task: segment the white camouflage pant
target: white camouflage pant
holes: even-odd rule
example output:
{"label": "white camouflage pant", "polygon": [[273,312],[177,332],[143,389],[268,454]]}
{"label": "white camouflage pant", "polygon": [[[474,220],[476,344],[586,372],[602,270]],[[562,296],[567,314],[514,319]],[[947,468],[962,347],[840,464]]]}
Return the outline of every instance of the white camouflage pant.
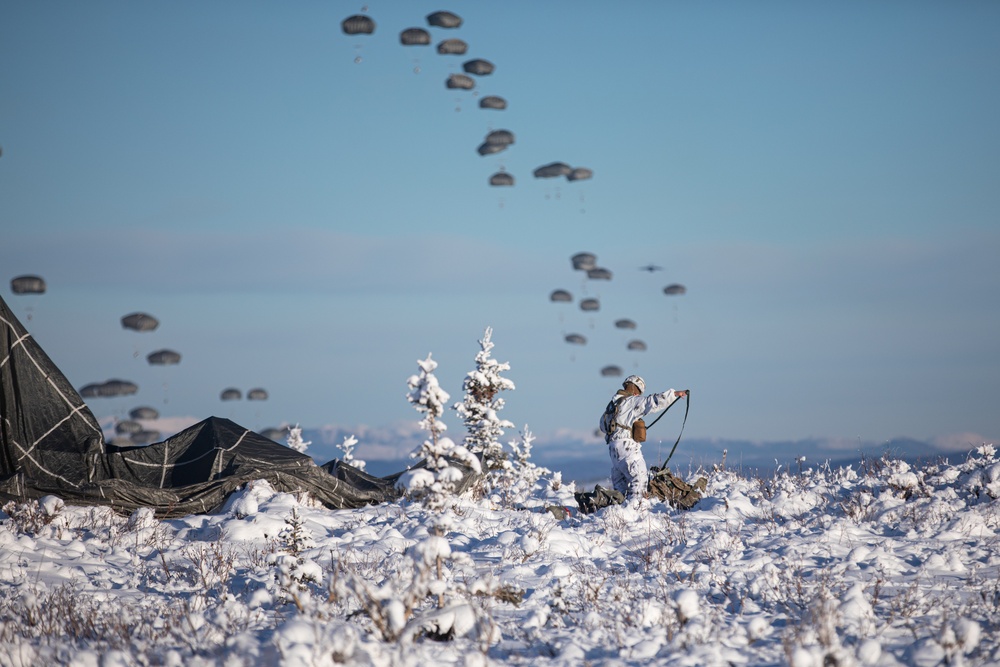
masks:
{"label": "white camouflage pant", "polygon": [[613,488],[625,495],[627,500],[641,499],[646,491],[648,482],[648,473],[640,444],[631,439],[614,439],[609,442],[609,453],[612,463],[612,468],[610,477]]}

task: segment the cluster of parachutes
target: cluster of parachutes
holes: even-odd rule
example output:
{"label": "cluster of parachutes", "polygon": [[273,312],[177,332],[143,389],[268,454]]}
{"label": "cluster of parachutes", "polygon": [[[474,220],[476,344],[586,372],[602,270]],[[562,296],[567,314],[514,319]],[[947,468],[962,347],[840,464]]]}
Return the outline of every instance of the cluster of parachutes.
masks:
{"label": "cluster of parachutes", "polygon": [[[585,281],[596,280],[610,281],[614,274],[606,268],[598,266],[596,255],[588,252],[581,252],[570,257],[573,270],[585,273]],[[572,304],[575,299],[570,291],[560,288],[552,291],[549,296],[550,302],[558,304]],[[578,306],[581,311],[593,313],[601,309],[600,299],[592,296],[579,298]],[[618,364],[607,364],[600,369],[600,375],[606,377],[620,377],[626,372]],[[633,352],[643,352],[648,349],[647,342],[638,338],[631,338],[625,345],[625,350]],[[588,343],[587,337],[579,333],[563,333],[564,340],[567,344],[582,346]],[[635,331],[639,325],[632,319],[622,318],[614,320],[614,328],[625,331]],[[663,288],[663,293],[669,296],[684,295],[687,289],[683,284],[673,283]],[[639,269],[651,272],[661,269],[657,266],[647,265]]]}
{"label": "cluster of parachutes", "polygon": [[[492,62],[481,58],[472,58],[462,63],[463,73],[451,73],[445,81],[446,89],[475,90],[477,83],[475,78],[491,75],[496,68]],[[594,171],[585,167],[573,167],[562,162],[554,162],[537,167],[533,172],[534,177],[544,179],[563,177],[569,182],[591,179]],[[503,152],[515,143],[515,136],[511,131],[504,129],[489,131],[476,150],[481,157]],[[341,22],[342,32],[352,36],[374,34],[377,23],[365,13],[348,16]],[[431,32],[422,27],[410,27],[401,31],[399,38],[402,45],[409,47],[429,46],[432,42]],[[425,16],[429,27],[450,30],[459,28],[464,21],[461,17],[449,11],[437,11]],[[449,56],[464,56],[468,50],[468,44],[463,40],[451,37],[439,41],[436,48],[438,54]],[[515,186],[515,177],[502,167],[488,178],[489,186],[506,187]],[[507,108],[507,99],[496,95],[485,95],[478,100],[481,109],[502,110]],[[354,62],[361,63],[361,57],[357,54]]]}
{"label": "cluster of parachutes", "polygon": [[[153,407],[143,406],[133,409],[129,414],[130,418],[118,421],[115,426],[116,434],[136,444],[147,444],[159,439],[160,433],[146,428],[141,424],[141,420],[153,420],[159,418],[159,414]],[[78,389],[82,398],[111,398],[136,395],[139,391],[139,386],[131,381],[115,378],[101,382],[89,383]],[[147,312],[133,312],[121,317],[121,328],[142,333],[151,332],[157,329],[160,323],[157,318]],[[45,280],[39,275],[22,275],[11,279],[11,291],[16,295],[26,295],[45,294],[47,287]],[[168,366],[180,364],[181,354],[174,350],[165,348],[154,350],[146,355],[146,362],[152,366]],[[249,390],[246,396],[248,400],[265,400],[269,397],[266,390],[258,387]],[[242,392],[233,388],[228,388],[222,391],[220,398],[224,401],[242,398]],[[133,356],[139,356],[137,349]]]}

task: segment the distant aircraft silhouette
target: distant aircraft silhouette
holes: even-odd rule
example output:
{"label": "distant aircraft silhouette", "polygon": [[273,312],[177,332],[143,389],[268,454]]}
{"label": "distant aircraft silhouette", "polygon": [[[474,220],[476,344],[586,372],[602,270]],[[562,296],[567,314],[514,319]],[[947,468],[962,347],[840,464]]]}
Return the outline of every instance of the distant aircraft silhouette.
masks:
{"label": "distant aircraft silhouette", "polygon": [[656,265],[650,264],[640,267],[639,266],[639,270],[646,271],[651,273],[657,271],[662,270],[664,268]]}

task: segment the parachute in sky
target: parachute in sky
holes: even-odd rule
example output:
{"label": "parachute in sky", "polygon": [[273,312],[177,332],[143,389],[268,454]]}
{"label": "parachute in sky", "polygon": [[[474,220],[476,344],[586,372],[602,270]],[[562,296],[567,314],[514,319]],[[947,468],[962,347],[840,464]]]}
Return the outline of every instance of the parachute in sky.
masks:
{"label": "parachute in sky", "polygon": [[431,42],[430,34],[424,29],[415,27],[403,30],[400,34],[400,42],[405,46],[418,46],[429,45]]}
{"label": "parachute in sky", "polygon": [[492,95],[488,96],[485,96],[480,99],[479,104],[480,108],[502,110],[506,109],[507,103],[505,99],[499,96]]}
{"label": "parachute in sky", "polygon": [[682,295],[686,293],[686,286],[679,284],[673,284],[666,286],[663,290],[666,295]]}
{"label": "parachute in sky", "polygon": [[429,25],[435,27],[450,29],[461,27],[463,21],[461,17],[449,11],[437,11],[430,14],[426,17]]}
{"label": "parachute in sky", "polygon": [[591,253],[585,252],[581,252],[572,256],[571,260],[574,270],[582,270],[587,271],[596,268],[596,256]]}
{"label": "parachute in sky", "polygon": [[451,74],[446,81],[446,87],[449,89],[463,89],[470,90],[475,87],[475,82],[471,77],[461,74]]}
{"label": "parachute in sky", "polygon": [[645,351],[647,348],[646,343],[641,340],[635,339],[630,341],[627,345],[627,349],[635,351]]}
{"label": "parachute in sky", "polygon": [[133,444],[141,445],[159,441],[161,437],[160,432],[155,430],[146,430],[144,429],[130,434],[129,439]]}
{"label": "parachute in sky", "polygon": [[138,390],[138,385],[128,381],[117,379],[112,379],[102,383],[93,383],[86,385],[80,389],[80,395],[85,398],[100,397],[112,397],[136,394]]}
{"label": "parachute in sky", "polygon": [[280,428],[272,427],[263,429],[258,434],[273,441],[281,443],[287,439],[288,435],[288,428]]}
{"label": "parachute in sky", "polygon": [[147,355],[147,360],[150,365],[171,365],[180,363],[181,355],[175,351],[167,349],[162,349],[153,352]]}
{"label": "parachute in sky", "polygon": [[242,393],[239,389],[233,388],[226,388],[221,392],[220,396],[220,400],[224,401],[237,400],[242,399]]}
{"label": "parachute in sky", "polygon": [[460,39],[452,38],[441,41],[437,46],[437,53],[445,55],[464,55],[467,51],[468,47],[467,43]]}
{"label": "parachute in sky", "polygon": [[484,142],[476,149],[480,156],[484,156],[498,153],[506,150],[507,146],[506,144],[492,144],[488,142]]}
{"label": "parachute in sky", "polygon": [[580,305],[581,310],[588,311],[595,311],[599,310],[600,305],[598,299],[594,298],[589,298],[581,300]]}
{"label": "parachute in sky", "polygon": [[11,279],[11,288],[14,294],[41,294],[46,292],[46,283],[42,277],[35,275],[23,275]]}
{"label": "parachute in sky", "polygon": [[637,325],[633,320],[625,318],[617,320],[614,324],[616,328],[625,329],[636,329]]}
{"label": "parachute in sky", "polygon": [[514,177],[510,174],[502,171],[493,174],[488,181],[491,186],[514,186]]}
{"label": "parachute in sky", "polygon": [[508,130],[502,129],[489,132],[484,141],[489,144],[508,145],[515,143],[515,137],[513,133]]}
{"label": "parachute in sky", "polygon": [[578,167],[573,169],[565,175],[568,181],[588,180],[593,177],[593,172],[590,168]]}
{"label": "parachute in sky", "polygon": [[570,292],[560,289],[558,289],[553,291],[550,295],[550,300],[554,302],[572,302],[573,298]]}
{"label": "parachute in sky", "polygon": [[572,333],[574,334],[569,334],[564,337],[565,341],[572,344],[585,345],[587,340],[583,335]]}
{"label": "parachute in sky", "polygon": [[262,388],[252,388],[247,393],[247,400],[267,400],[268,394],[266,390]]}
{"label": "parachute in sky", "polygon": [[623,373],[622,369],[618,366],[614,365],[609,365],[602,368],[600,372],[602,376],[609,377],[617,377],[622,375]]}
{"label": "parachute in sky", "polygon": [[587,270],[587,277],[591,279],[611,280],[612,276],[612,272],[606,268],[595,267]]}
{"label": "parachute in sky", "polygon": [[159,321],[154,317],[146,313],[136,312],[122,317],[121,321],[123,328],[131,329],[142,332],[155,330],[159,326]]}
{"label": "parachute in sky", "polygon": [[553,162],[535,169],[533,175],[537,178],[551,178],[568,175],[573,169],[568,165],[561,162]]}
{"label": "parachute in sky", "polygon": [[141,406],[131,410],[129,413],[130,418],[134,420],[148,420],[157,419],[159,416],[159,412],[154,408],[146,406]]}
{"label": "parachute in sky", "polygon": [[364,34],[372,34],[376,27],[375,23],[369,16],[359,14],[350,16],[342,21],[341,26],[344,33],[349,35]]}
{"label": "parachute in sky", "polygon": [[466,73],[481,76],[489,75],[494,71],[495,67],[491,62],[483,59],[473,59],[463,63],[463,69]]}
{"label": "parachute in sky", "polygon": [[131,420],[123,420],[115,423],[115,432],[119,434],[127,434],[136,433],[143,430],[143,426],[139,422]]}

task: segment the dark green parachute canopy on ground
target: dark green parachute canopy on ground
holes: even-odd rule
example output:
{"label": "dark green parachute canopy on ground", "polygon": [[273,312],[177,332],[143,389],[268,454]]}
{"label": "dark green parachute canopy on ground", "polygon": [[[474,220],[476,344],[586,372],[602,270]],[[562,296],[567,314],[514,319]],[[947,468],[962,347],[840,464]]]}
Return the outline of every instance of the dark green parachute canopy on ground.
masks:
{"label": "dark green parachute canopy on ground", "polygon": [[376,24],[370,17],[358,14],[350,16],[342,21],[341,26],[344,33],[349,35],[362,34],[371,34],[375,31]]}
{"label": "dark green parachute canopy on ground", "polygon": [[[53,494],[71,505],[104,505],[126,515],[141,507],[151,508],[160,518],[221,511],[229,494],[255,480],[265,480],[278,492],[307,494],[331,509],[344,509],[398,500],[401,493],[396,485],[402,472],[382,478],[371,476],[336,459],[319,466],[310,457],[268,439],[228,419],[209,417],[162,441],[143,446],[108,443],[95,416],[78,393],[0,298],[0,420],[0,502],[29,502]],[[475,481],[474,473],[454,462],[449,462],[464,473],[458,487],[461,492]]]}
{"label": "dark green parachute canopy on ground", "polygon": [[40,294],[46,292],[46,283],[42,277],[35,275],[23,275],[11,279],[11,289],[14,294]]}

